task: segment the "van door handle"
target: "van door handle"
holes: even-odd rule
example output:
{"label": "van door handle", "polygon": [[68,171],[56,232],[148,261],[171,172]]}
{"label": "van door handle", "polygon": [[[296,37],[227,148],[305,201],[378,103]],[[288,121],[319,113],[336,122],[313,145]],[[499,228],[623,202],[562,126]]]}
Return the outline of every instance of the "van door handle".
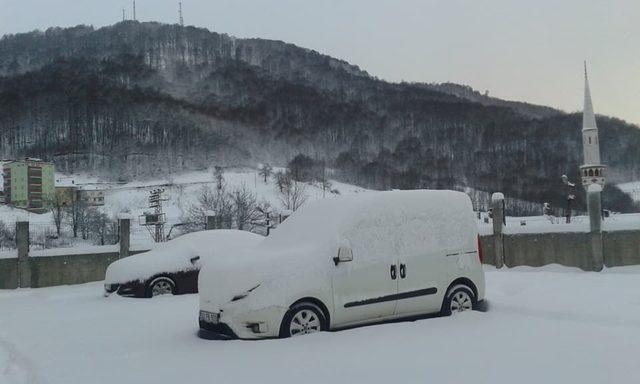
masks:
{"label": "van door handle", "polygon": [[396,265],[391,265],[390,270],[391,279],[394,280],[397,278],[397,274]]}
{"label": "van door handle", "polygon": [[406,265],[404,264],[400,264],[399,273],[400,271],[400,276],[402,279],[406,278]]}

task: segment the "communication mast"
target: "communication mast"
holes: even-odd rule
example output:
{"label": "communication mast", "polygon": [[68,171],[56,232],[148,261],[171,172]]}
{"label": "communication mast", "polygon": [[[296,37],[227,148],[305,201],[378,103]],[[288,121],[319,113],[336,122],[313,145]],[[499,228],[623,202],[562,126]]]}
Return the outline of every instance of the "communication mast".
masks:
{"label": "communication mast", "polygon": [[136,4],[135,0],[133,0],[133,19],[135,22],[136,18]]}
{"label": "communication mast", "polygon": [[125,10],[123,7],[122,12],[122,21],[124,22],[126,19],[125,14]]}
{"label": "communication mast", "polygon": [[146,212],[139,217],[140,225],[145,226],[156,243],[167,241],[164,232],[164,227],[166,223],[166,215],[162,210],[162,202],[168,200],[167,198],[163,198],[164,189],[160,188],[151,191],[148,200],[150,209],[153,209],[153,212]]}
{"label": "communication mast", "polygon": [[182,7],[182,2],[179,2],[179,22],[181,26],[184,26],[183,18]]}

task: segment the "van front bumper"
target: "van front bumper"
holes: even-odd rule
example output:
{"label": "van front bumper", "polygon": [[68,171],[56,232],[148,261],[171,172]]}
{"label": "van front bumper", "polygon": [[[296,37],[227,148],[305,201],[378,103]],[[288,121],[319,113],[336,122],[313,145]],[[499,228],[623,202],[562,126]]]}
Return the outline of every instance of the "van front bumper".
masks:
{"label": "van front bumper", "polygon": [[238,337],[228,325],[224,323],[218,323],[216,324],[210,323],[200,320],[199,323],[200,328],[197,335],[201,338],[209,340],[224,340],[237,339]]}
{"label": "van front bumper", "polygon": [[279,306],[269,306],[261,309],[253,310],[245,310],[245,307],[238,302],[233,302],[226,306],[217,313],[217,309],[205,310],[200,309],[199,318],[200,330],[198,334],[201,338],[210,339],[262,339],[275,338],[279,337],[280,327],[282,320],[287,309]]}

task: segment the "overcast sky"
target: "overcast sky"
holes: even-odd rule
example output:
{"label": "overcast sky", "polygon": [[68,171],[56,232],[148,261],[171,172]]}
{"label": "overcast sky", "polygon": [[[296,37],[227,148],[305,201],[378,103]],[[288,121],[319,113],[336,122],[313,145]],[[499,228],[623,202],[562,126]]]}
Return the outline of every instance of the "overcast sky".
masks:
{"label": "overcast sky", "polygon": [[[392,81],[451,82],[466,84],[497,97],[553,106],[568,111],[581,110],[583,97],[582,60],[588,59],[594,106],[597,113],[612,115],[640,125],[640,0],[345,0],[182,0],[185,23],[240,37],[257,37],[281,40],[319,51],[355,64],[377,77]],[[0,0],[0,35],[50,27],[89,24],[98,27],[121,21],[124,6],[128,19],[132,17],[132,0]],[[178,0],[137,0],[137,18],[141,21],[178,22]]]}

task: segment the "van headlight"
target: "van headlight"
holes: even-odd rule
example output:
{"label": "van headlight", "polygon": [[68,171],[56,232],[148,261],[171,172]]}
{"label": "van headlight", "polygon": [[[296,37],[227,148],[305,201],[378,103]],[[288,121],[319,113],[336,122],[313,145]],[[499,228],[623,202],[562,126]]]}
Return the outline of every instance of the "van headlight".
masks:
{"label": "van headlight", "polygon": [[260,286],[260,284],[259,284],[254,287],[240,294],[236,295],[232,298],[231,302],[233,302],[246,298],[249,294]]}

